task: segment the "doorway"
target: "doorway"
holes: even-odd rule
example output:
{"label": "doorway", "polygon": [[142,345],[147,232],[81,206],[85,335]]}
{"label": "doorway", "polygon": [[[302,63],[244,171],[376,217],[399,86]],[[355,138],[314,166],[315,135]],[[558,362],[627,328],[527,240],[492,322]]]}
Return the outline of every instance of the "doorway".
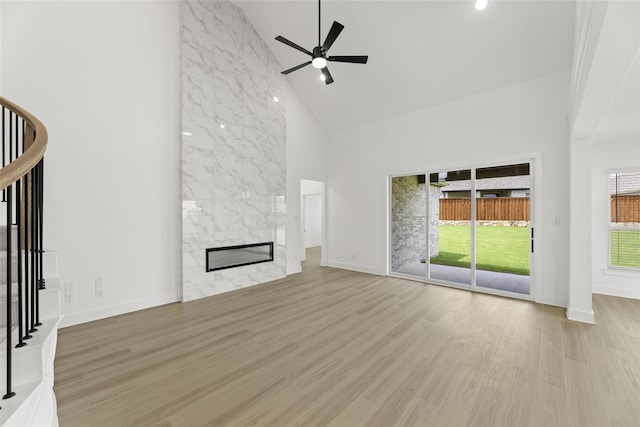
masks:
{"label": "doorway", "polygon": [[308,180],[302,179],[300,185],[300,247],[301,251],[300,256],[301,261],[309,261],[309,254],[312,254],[313,262],[323,265],[324,255],[323,247],[324,235],[324,183],[320,181]]}
{"label": "doorway", "polygon": [[532,220],[533,181],[531,177],[531,162],[482,167],[428,171],[423,174],[390,176],[390,252],[389,271],[391,275],[523,298],[531,298],[533,289],[531,269],[534,246],[534,231]]}
{"label": "doorway", "polygon": [[303,195],[305,211],[304,218],[304,245],[305,249],[308,248],[321,246],[322,242],[321,238],[322,232],[322,194],[307,194]]}

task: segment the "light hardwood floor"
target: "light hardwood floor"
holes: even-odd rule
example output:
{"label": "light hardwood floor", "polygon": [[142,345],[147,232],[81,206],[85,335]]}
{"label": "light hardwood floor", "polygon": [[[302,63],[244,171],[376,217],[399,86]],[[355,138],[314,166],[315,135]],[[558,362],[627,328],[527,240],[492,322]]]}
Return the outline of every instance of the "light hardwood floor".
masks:
{"label": "light hardwood floor", "polygon": [[317,254],[311,254],[303,272],[285,279],[184,304],[177,303],[60,330],[55,369],[55,389],[61,426],[197,426],[201,425],[314,426],[467,426],[572,426],[640,425],[640,301],[594,295],[597,326],[566,321],[564,309],[404,280],[317,266]]}

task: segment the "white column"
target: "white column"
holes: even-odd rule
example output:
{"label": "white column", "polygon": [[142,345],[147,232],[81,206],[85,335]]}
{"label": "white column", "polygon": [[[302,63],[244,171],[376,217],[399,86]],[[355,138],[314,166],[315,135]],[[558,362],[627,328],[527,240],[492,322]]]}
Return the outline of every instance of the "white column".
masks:
{"label": "white column", "polygon": [[592,148],[590,138],[579,138],[571,140],[570,151],[570,227],[569,288],[569,301],[566,314],[568,319],[588,323],[595,323],[592,307],[591,248],[592,243],[591,234],[591,188],[591,159]]}

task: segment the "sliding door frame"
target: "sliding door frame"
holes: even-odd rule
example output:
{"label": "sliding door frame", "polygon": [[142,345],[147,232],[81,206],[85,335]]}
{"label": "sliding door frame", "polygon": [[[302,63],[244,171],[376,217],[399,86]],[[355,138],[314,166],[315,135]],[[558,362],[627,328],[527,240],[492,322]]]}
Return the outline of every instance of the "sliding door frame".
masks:
{"label": "sliding door frame", "polygon": [[[542,223],[538,220],[542,207],[540,202],[542,189],[541,176],[541,153],[532,153],[523,156],[469,166],[448,166],[444,168],[428,168],[423,172],[394,174],[387,177],[387,187],[385,191],[388,196],[387,223],[387,276],[395,277],[428,283],[519,299],[537,301],[538,282],[542,275],[542,265],[541,258],[538,254],[543,242]],[[392,179],[398,177],[424,174],[427,178],[430,174],[450,170],[471,170],[471,253],[471,284],[469,285],[430,278],[430,246],[429,242],[430,230],[429,218],[430,198],[428,194],[428,178],[425,185],[426,198],[425,215],[425,236],[426,240],[425,255],[425,277],[420,277],[392,271],[392,237],[392,205],[393,201],[392,186]],[[476,180],[476,170],[480,168],[511,165],[512,164],[529,163],[530,189],[530,229],[534,231],[534,251],[529,251],[530,267],[530,290],[528,295],[488,288],[478,287],[476,283]]]}

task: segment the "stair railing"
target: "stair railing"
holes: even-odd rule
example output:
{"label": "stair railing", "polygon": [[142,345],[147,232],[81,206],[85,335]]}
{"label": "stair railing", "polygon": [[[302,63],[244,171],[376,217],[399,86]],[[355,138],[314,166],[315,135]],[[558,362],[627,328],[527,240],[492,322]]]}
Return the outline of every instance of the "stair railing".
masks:
{"label": "stair railing", "polygon": [[[0,96],[0,104],[2,108],[2,167],[0,171],[0,181],[1,201],[6,203],[6,252],[6,391],[2,398],[7,399],[15,396],[12,386],[12,354],[14,346],[13,333],[17,332],[16,348],[27,345],[27,341],[41,324],[39,313],[39,290],[46,288],[43,276],[43,212],[44,162],[43,158],[48,142],[47,130],[37,118],[19,106]],[[14,308],[17,309],[17,318],[14,318]],[[17,298],[16,308],[13,299]]]}

